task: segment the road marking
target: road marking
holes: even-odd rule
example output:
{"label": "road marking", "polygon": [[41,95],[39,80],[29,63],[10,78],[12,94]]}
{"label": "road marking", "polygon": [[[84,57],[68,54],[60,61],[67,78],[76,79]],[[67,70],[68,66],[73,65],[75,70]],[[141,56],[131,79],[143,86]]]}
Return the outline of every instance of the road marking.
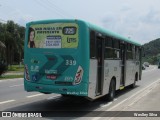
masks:
{"label": "road marking", "polygon": [[11,102],[14,102],[16,100],[8,100],[6,101],[0,102],[0,105],[3,104]]}
{"label": "road marking", "polygon": [[24,85],[25,84],[20,84],[18,85],[13,85],[8,87],[15,87]]}
{"label": "road marking", "polygon": [[45,95],[43,94],[34,94],[36,95],[25,96],[28,98],[37,97],[38,96]]}
{"label": "road marking", "polygon": [[102,104],[101,107],[103,107],[101,108],[106,107],[112,104],[114,102],[110,102],[106,104]]}
{"label": "road marking", "polygon": [[59,98],[61,96],[59,95],[55,95],[57,96],[52,96],[46,99],[48,100],[55,99],[55,98]]}
{"label": "road marking", "polygon": [[24,80],[24,78],[13,78],[15,79],[10,79],[0,80],[0,82],[8,82],[13,81],[11,82],[22,80]]}
{"label": "road marking", "polygon": [[[157,83],[160,82],[160,79],[157,80],[153,82],[153,83],[142,89],[143,89],[135,93],[136,93],[129,97],[129,98],[124,99],[124,100],[107,110],[106,111],[112,111],[114,108],[118,107],[120,105],[126,101],[129,100],[146,89],[147,89],[153,85]],[[102,117],[97,117],[92,119],[92,120],[98,120],[101,119]],[[102,116],[105,115],[105,113],[102,113],[99,116]],[[109,120],[112,120],[114,117],[112,117]],[[104,110],[105,111],[105,110]]]}
{"label": "road marking", "polygon": [[142,98],[144,97],[152,91],[152,89],[150,89],[146,91],[143,93],[143,95],[138,96],[134,101],[130,103],[127,107],[129,107],[133,105]]}
{"label": "road marking", "polygon": [[113,103],[113,102],[117,100],[117,98],[116,98],[111,102],[109,102],[106,104],[99,105],[102,107],[100,108],[107,107]]}

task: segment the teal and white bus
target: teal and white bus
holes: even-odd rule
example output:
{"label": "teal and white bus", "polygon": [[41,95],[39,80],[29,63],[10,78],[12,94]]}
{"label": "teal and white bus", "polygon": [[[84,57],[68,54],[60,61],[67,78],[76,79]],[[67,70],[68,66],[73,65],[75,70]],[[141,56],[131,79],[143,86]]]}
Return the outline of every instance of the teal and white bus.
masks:
{"label": "teal and white bus", "polygon": [[51,93],[55,93],[63,95],[74,96],[82,96],[92,100],[96,99],[103,96],[107,96],[111,100],[113,100],[115,96],[115,91],[123,88],[130,85],[134,87],[137,81],[141,79],[142,71],[141,60],[141,56],[142,46],[138,43],[128,38],[123,37],[119,35],[89,23],[81,20],[44,20],[42,21],[37,21],[31,22],[26,25],[25,48],[24,64],[25,64],[24,86],[26,91],[30,92],[33,91],[37,91],[48,94]]}

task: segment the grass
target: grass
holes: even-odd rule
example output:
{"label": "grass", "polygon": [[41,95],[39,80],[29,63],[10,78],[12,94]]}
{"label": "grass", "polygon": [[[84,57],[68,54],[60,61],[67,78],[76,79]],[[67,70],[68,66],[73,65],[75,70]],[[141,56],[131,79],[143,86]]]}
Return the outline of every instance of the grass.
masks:
{"label": "grass", "polygon": [[23,75],[2,75],[4,76],[0,76],[0,80],[10,79],[17,78],[23,78],[25,76]]}
{"label": "grass", "polygon": [[[24,71],[24,65],[18,66],[20,65],[13,65],[9,66],[7,71],[1,76],[0,75],[0,80],[10,79],[17,78],[22,78],[25,76],[22,74],[23,75],[19,74],[21,75],[17,74],[16,76],[16,73],[23,73]],[[10,74],[7,74],[8,73]]]}
{"label": "grass", "polygon": [[18,72],[24,72],[24,65],[18,66],[20,65],[10,65],[12,66],[8,67],[8,71],[11,72],[13,71]]}

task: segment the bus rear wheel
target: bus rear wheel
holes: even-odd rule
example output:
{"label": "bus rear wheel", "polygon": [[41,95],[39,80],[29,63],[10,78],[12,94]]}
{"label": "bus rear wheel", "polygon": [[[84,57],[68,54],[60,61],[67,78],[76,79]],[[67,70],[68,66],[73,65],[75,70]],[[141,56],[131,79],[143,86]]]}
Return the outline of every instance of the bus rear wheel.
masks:
{"label": "bus rear wheel", "polygon": [[66,97],[70,96],[66,94],[61,94],[61,96]]}
{"label": "bus rear wheel", "polygon": [[73,95],[63,94],[60,95],[63,97],[75,97]]}
{"label": "bus rear wheel", "polygon": [[113,101],[115,96],[116,84],[114,79],[112,79],[110,83],[109,91],[108,98],[109,101]]}

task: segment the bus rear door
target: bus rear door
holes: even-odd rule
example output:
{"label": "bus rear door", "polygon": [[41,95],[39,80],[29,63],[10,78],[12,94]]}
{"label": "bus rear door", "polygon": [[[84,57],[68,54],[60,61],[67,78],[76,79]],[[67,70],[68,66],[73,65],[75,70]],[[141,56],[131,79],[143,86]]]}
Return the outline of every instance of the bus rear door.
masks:
{"label": "bus rear door", "polygon": [[102,37],[97,36],[96,39],[96,46],[97,50],[96,48],[97,52],[96,50],[97,54],[97,79],[96,90],[96,94],[97,96],[102,94],[103,87],[104,73],[104,38]]}

